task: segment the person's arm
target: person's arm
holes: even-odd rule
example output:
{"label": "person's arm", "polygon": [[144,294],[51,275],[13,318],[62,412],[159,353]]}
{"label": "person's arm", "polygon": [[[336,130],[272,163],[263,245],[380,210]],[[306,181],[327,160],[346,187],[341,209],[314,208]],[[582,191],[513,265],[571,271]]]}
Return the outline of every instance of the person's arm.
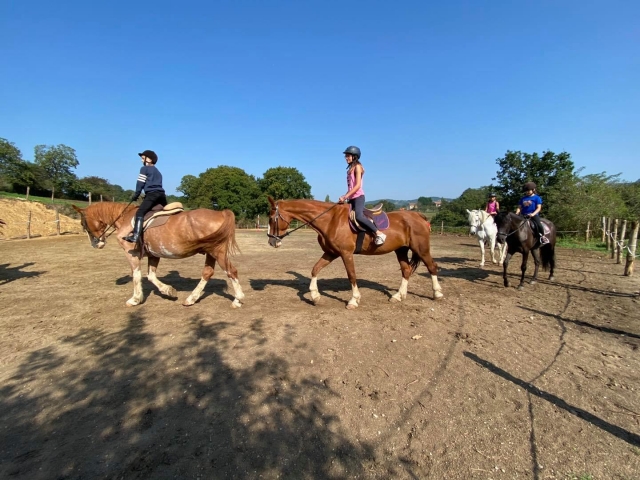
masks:
{"label": "person's arm", "polygon": [[357,192],[360,188],[362,183],[362,168],[359,164],[355,168],[354,174],[355,180],[353,188],[344,195],[339,199],[339,203],[342,203],[350,198],[350,196]]}
{"label": "person's arm", "polygon": [[496,201],[496,212],[499,212],[500,208],[499,202]]}
{"label": "person's arm", "polygon": [[132,197],[131,201],[136,201],[140,195],[146,183],[147,177],[147,167],[143,166],[140,170],[136,184],[136,191]]}

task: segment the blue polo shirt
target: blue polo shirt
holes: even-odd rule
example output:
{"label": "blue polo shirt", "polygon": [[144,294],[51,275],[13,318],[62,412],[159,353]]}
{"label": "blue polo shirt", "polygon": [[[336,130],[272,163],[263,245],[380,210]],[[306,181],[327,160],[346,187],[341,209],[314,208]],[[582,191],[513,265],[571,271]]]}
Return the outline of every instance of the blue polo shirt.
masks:
{"label": "blue polo shirt", "polygon": [[542,205],[542,199],[536,193],[530,196],[526,196],[521,198],[519,204],[521,214],[526,215],[532,214],[536,209],[538,205]]}

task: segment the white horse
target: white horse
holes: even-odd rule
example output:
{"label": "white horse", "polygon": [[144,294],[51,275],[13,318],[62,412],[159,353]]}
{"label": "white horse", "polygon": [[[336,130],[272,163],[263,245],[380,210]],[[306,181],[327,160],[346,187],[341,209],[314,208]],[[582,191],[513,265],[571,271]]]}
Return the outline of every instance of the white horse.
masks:
{"label": "white horse", "polygon": [[[470,227],[470,233],[477,236],[482,256],[480,266],[484,266],[485,262],[485,243],[489,240],[492,262],[496,264],[495,251],[497,235],[497,227],[491,215],[483,210],[467,210],[468,216],[468,220]],[[498,243],[499,259],[499,265],[503,265],[504,260],[506,253],[506,244],[502,243]]]}

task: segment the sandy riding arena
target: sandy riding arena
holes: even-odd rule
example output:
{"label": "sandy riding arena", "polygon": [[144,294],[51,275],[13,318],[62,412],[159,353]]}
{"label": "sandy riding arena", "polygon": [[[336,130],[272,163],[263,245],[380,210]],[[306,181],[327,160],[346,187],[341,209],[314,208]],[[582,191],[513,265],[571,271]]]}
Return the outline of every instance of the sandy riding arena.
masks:
{"label": "sandy riding arena", "polygon": [[[310,270],[321,254],[314,235],[303,231],[286,238],[281,249],[270,249],[264,232],[237,232],[241,253],[234,259],[246,297],[243,308],[231,309],[226,277],[218,268],[199,302],[187,309],[180,304],[200,279],[204,257],[159,262],[158,277],[178,290],[179,299],[164,298],[144,279],[145,303],[132,309],[124,306],[131,293],[131,276],[121,248],[111,240],[104,250],[93,250],[83,235],[0,242],[0,368],[1,396],[0,479],[258,478],[555,479],[639,479],[640,475],[640,331],[639,297],[640,277],[622,277],[623,268],[601,254],[559,248],[555,284],[542,272],[538,285],[526,285],[524,291],[503,287],[500,268],[490,263],[480,269],[478,245],[471,237],[432,237],[432,253],[438,263],[444,299],[436,302],[426,268],[422,264],[409,283],[407,300],[399,304],[387,301],[401,283],[396,256],[355,257],[362,301],[355,311],[344,309],[352,291],[340,260],[323,270],[317,283],[323,300],[315,307],[309,299]],[[518,282],[520,255],[509,265],[513,285]]]}

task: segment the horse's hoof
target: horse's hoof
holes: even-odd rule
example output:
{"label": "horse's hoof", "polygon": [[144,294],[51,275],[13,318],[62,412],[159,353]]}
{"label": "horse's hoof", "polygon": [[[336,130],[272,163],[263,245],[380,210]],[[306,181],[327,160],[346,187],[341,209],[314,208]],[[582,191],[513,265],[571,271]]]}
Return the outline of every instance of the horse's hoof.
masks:
{"label": "horse's hoof", "polygon": [[193,301],[191,301],[188,299],[181,304],[186,307],[192,306],[196,303]]}
{"label": "horse's hoof", "polygon": [[351,310],[353,310],[357,308],[359,306],[356,304],[349,303],[346,305],[346,309]]}
{"label": "horse's hoof", "polygon": [[141,303],[131,299],[127,301],[126,304],[127,307],[131,307],[139,305],[139,303]]}
{"label": "horse's hoof", "polygon": [[236,308],[240,308],[242,307],[242,303],[236,299],[233,300],[231,307],[235,309]]}
{"label": "horse's hoof", "polygon": [[165,290],[167,291],[161,292],[163,293],[167,296],[174,298],[178,298],[177,291],[172,287],[169,288]]}
{"label": "horse's hoof", "polygon": [[523,285],[519,285],[517,288],[517,290],[521,291],[524,290],[524,286]]}
{"label": "horse's hoof", "polygon": [[554,276],[550,276],[549,279],[549,281],[555,281],[555,277]]}
{"label": "horse's hoof", "polygon": [[434,300],[439,300],[443,298],[444,296],[441,292],[437,291],[435,292],[434,293]]}
{"label": "horse's hoof", "polygon": [[536,280],[532,280],[529,282],[531,285],[535,285],[537,282]]}
{"label": "horse's hoof", "polygon": [[401,301],[401,297],[399,296],[394,295],[389,298],[389,302],[396,303],[400,303]]}
{"label": "horse's hoof", "polygon": [[312,295],[311,300],[314,305],[318,305],[319,301],[320,303],[321,296],[319,295],[317,296],[313,297]]}

